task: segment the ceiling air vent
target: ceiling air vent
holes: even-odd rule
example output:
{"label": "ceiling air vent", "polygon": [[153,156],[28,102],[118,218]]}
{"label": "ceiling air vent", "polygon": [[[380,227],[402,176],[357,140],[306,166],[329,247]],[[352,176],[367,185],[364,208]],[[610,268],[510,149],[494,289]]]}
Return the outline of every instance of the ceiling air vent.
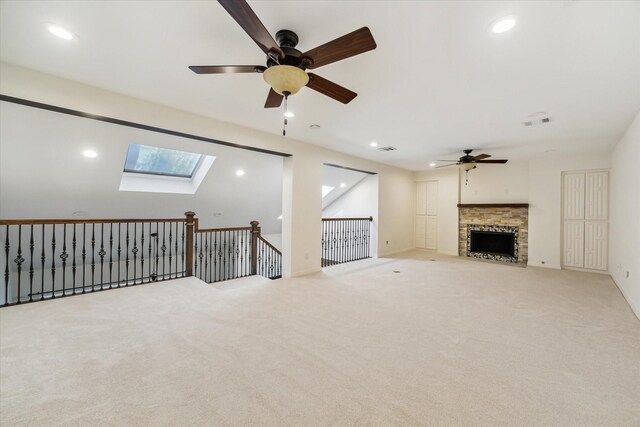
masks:
{"label": "ceiling air vent", "polygon": [[397,150],[397,148],[392,146],[388,146],[384,147],[380,147],[376,149],[379,151],[387,151],[385,152],[393,151]]}

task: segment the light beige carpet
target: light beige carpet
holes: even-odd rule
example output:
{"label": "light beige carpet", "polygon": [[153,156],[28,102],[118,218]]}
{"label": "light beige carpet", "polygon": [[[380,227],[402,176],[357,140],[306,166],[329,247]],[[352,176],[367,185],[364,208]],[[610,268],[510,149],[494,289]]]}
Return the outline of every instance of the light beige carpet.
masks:
{"label": "light beige carpet", "polygon": [[554,426],[640,426],[640,324],[607,275],[513,267],[440,256],[412,251],[395,259],[370,260],[328,268],[322,273],[301,278],[272,281],[260,279],[210,286],[192,278],[0,309],[0,423],[4,426],[27,425],[169,425],[323,425]]}

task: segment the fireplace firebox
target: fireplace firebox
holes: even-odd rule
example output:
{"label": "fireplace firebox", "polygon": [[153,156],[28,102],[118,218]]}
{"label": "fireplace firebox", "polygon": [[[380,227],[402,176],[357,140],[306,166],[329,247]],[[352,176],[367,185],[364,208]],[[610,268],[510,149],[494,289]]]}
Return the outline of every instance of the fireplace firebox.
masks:
{"label": "fireplace firebox", "polygon": [[513,257],[515,252],[515,235],[511,233],[495,232],[485,231],[471,231],[471,252],[482,252]]}
{"label": "fireplace firebox", "polygon": [[518,263],[518,227],[512,226],[490,225],[483,225],[469,224],[467,232],[467,256],[498,261]]}

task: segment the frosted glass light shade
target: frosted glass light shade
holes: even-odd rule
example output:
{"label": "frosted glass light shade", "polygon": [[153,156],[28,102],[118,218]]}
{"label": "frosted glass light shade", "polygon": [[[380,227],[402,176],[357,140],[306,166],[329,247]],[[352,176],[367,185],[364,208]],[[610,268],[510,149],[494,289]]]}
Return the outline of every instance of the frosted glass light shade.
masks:
{"label": "frosted glass light shade", "polygon": [[474,163],[463,163],[461,166],[463,170],[468,171],[476,168],[476,164]]}
{"label": "frosted glass light shade", "polygon": [[282,95],[287,92],[291,95],[295,94],[308,83],[309,79],[308,75],[301,69],[290,65],[277,65],[271,67],[264,71],[263,76],[264,80],[272,87],[274,91]]}

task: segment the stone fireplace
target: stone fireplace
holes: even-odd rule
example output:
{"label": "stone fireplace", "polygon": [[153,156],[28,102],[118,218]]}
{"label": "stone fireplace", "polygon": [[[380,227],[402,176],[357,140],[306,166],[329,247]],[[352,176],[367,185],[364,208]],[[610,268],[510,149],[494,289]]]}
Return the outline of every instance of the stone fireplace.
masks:
{"label": "stone fireplace", "polygon": [[459,255],[509,263],[526,264],[528,259],[528,204],[459,204]]}

